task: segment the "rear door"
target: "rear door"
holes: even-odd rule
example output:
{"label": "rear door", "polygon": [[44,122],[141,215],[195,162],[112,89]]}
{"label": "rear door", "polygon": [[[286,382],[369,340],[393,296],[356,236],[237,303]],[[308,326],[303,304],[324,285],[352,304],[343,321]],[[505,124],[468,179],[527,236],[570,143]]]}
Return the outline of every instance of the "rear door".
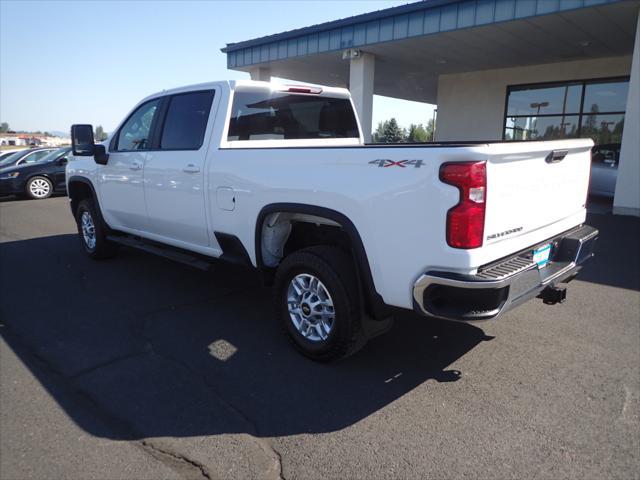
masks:
{"label": "rear door", "polygon": [[163,106],[162,120],[154,146],[146,158],[144,175],[145,193],[150,232],[180,243],[205,247],[210,245],[205,208],[205,160],[208,147],[208,127],[213,121],[212,105],[215,95],[215,90],[209,90],[185,92],[167,97]]}
{"label": "rear door", "polygon": [[511,239],[560,222],[584,210],[586,202],[590,168],[590,152],[593,141],[580,139],[574,140],[536,142],[514,142],[489,145],[489,157],[487,168],[486,214],[484,235],[486,244],[505,242]]}

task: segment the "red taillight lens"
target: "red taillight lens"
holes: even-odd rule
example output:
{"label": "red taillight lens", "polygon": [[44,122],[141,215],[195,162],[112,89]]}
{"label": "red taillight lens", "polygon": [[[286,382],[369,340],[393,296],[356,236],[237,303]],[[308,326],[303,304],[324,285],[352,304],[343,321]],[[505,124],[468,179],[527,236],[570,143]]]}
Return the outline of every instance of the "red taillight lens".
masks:
{"label": "red taillight lens", "polygon": [[285,85],[279,90],[294,93],[298,93],[317,94],[321,94],[323,90],[319,87],[312,87],[302,86],[292,85],[294,86]]}
{"label": "red taillight lens", "polygon": [[470,249],[482,246],[484,230],[486,198],[486,162],[461,162],[443,164],[440,169],[440,178],[442,182],[455,186],[460,190],[460,202],[447,212],[447,244],[453,248]]}

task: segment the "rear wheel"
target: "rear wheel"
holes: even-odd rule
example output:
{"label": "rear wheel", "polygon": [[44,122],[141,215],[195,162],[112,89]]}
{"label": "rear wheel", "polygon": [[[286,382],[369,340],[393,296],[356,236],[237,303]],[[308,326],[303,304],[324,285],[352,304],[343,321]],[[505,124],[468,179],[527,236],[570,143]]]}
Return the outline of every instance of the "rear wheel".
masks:
{"label": "rear wheel", "polygon": [[81,241],[86,252],[91,258],[98,259],[103,259],[113,257],[117,250],[117,245],[106,239],[106,227],[97,212],[95,204],[92,199],[84,199],[79,204],[76,213],[76,219],[78,231]]}
{"label": "rear wheel", "polygon": [[41,176],[37,176],[28,180],[26,187],[26,194],[29,198],[34,199],[44,199],[50,197],[53,192],[53,187],[52,183],[48,178]]}
{"label": "rear wheel", "polygon": [[363,346],[365,342],[361,324],[357,278],[351,257],[338,248],[326,246],[316,246],[297,251],[285,258],[280,265],[276,274],[274,289],[276,314],[286,335],[297,350],[313,360],[326,362],[350,355]]}

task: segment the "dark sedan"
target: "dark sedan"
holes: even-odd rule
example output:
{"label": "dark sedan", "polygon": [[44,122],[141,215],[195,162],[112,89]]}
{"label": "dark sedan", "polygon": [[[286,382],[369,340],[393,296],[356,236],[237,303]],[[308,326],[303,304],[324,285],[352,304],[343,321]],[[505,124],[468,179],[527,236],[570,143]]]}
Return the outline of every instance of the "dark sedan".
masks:
{"label": "dark sedan", "polygon": [[0,195],[13,195],[26,196],[33,199],[42,199],[47,198],[56,192],[66,192],[65,175],[65,167],[71,149],[66,147],[51,151],[46,155],[35,162],[23,162],[6,166],[0,165]]}
{"label": "dark sedan", "polygon": [[46,147],[44,148],[36,148],[19,150],[12,152],[7,155],[3,154],[0,158],[0,168],[5,168],[14,165],[19,165],[29,163],[34,163],[40,160],[54,151],[59,149],[55,147]]}

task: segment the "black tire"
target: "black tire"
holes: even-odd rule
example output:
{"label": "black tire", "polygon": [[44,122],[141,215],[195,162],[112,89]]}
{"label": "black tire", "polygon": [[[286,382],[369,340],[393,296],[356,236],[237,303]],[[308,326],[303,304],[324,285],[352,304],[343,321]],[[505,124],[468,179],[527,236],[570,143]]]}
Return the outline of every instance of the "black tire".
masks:
{"label": "black tire", "polygon": [[[117,245],[107,240],[106,236],[107,228],[103,221],[101,216],[97,210],[95,203],[92,199],[84,199],[79,204],[76,213],[76,220],[79,236],[84,249],[88,256],[94,259],[104,259],[113,257],[117,251]],[[94,244],[86,239],[83,230],[83,217],[86,213],[93,223],[95,240]]]}
{"label": "black tire", "polygon": [[46,177],[42,176],[34,176],[27,181],[25,188],[25,194],[29,199],[39,200],[49,198],[53,193],[53,185],[51,181]]}
{"label": "black tire", "polygon": [[[277,270],[274,283],[274,296],[276,317],[279,321],[286,335],[296,349],[304,355],[318,362],[329,362],[349,355],[360,349],[366,342],[361,323],[361,312],[357,277],[352,258],[342,250],[328,246],[315,246],[294,252],[283,260]],[[299,274],[312,275],[320,280],[332,299],[334,314],[333,323],[326,339],[309,340],[296,328],[288,309],[288,291],[291,281]]]}

